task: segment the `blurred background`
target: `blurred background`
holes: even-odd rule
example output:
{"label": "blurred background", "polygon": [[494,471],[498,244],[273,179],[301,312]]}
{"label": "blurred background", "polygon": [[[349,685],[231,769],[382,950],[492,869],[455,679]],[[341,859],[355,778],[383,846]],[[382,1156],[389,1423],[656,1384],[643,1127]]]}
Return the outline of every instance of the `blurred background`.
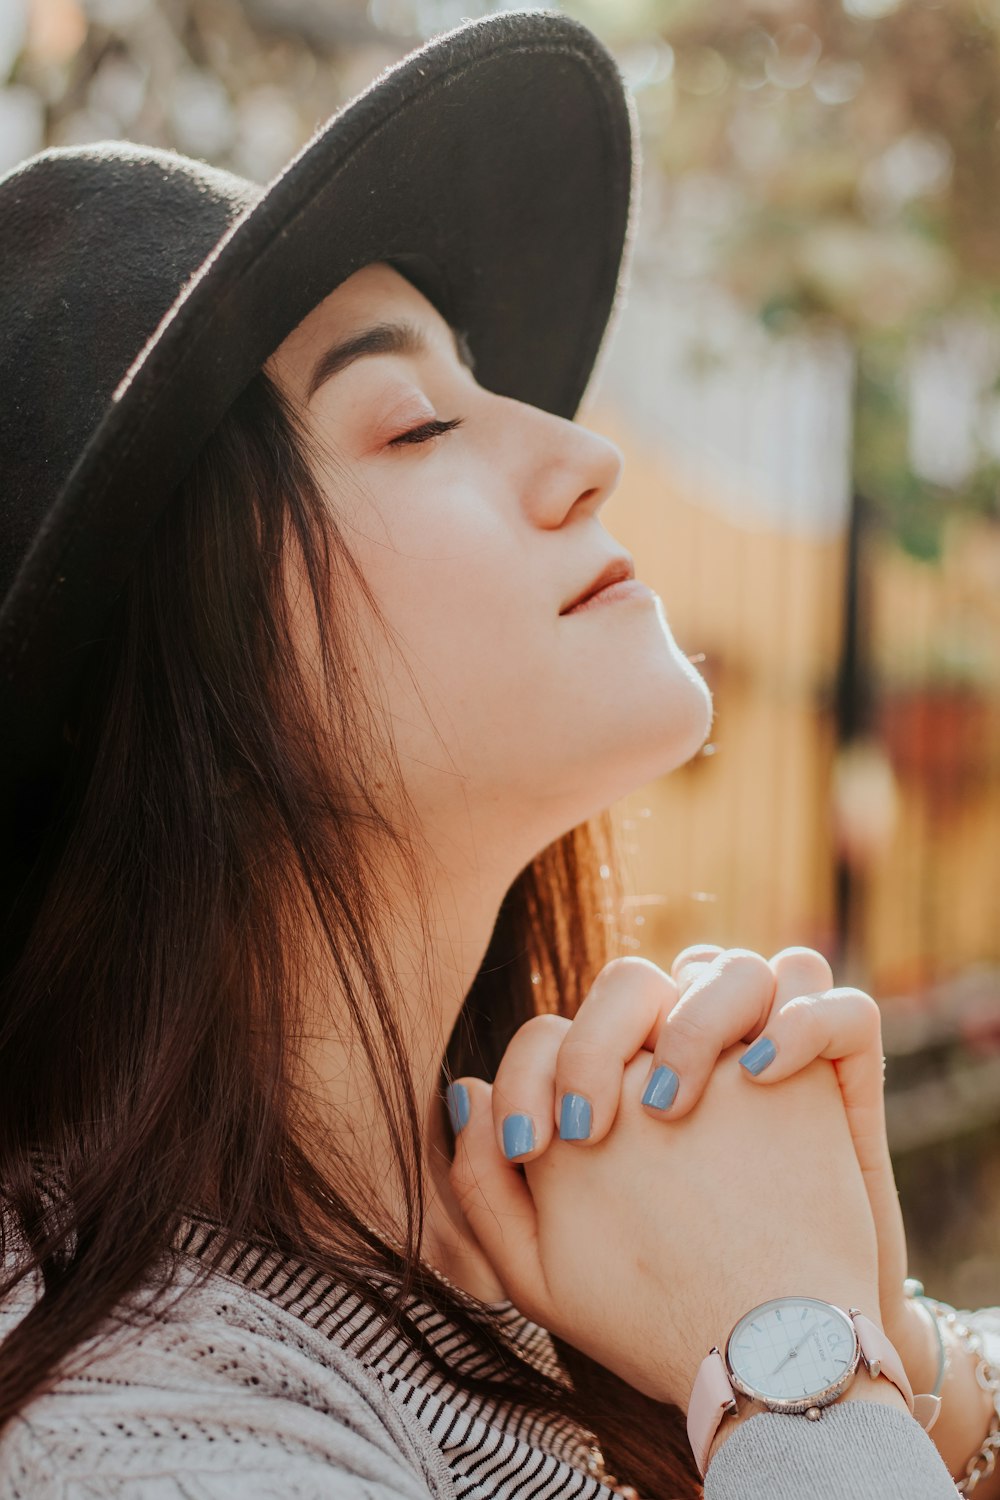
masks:
{"label": "blurred background", "polygon": [[[970,1306],[1000,1299],[1000,0],[592,0],[564,5],[609,44],[635,94],[643,141],[642,212],[628,297],[581,417],[624,448],[626,476],[603,516],[661,596],[680,642],[701,659],[718,707],[711,743],[691,765],[629,798],[618,810],[630,894],[620,923],[624,946],[667,965],[677,949],[699,939],[763,950],[807,942],[830,956],[840,981],[869,988],[884,1008],[890,1133],[911,1243],[911,1268],[935,1295]],[[406,50],[465,17],[511,7],[444,0],[0,0],[0,173],[41,148],[119,136],[182,150],[263,182],[276,174],[330,113]]]}

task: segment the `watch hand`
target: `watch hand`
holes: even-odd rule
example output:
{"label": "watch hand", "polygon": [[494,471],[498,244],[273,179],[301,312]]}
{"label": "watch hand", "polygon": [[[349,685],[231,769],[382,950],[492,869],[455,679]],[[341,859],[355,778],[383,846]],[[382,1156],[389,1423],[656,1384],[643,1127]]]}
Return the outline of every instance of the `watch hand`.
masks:
{"label": "watch hand", "polygon": [[816,1330],[817,1326],[814,1322],[797,1344],[792,1348],[789,1351],[770,1374],[772,1376],[778,1373],[792,1358],[796,1357],[800,1350]]}

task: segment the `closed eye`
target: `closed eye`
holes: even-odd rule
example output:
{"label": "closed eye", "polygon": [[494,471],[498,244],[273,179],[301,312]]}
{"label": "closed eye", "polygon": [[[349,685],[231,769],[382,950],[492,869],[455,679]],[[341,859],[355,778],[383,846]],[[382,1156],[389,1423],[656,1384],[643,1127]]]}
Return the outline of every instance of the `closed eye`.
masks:
{"label": "closed eye", "polygon": [[435,418],[427,421],[391,440],[387,445],[388,447],[410,444],[423,443],[454,429],[461,425],[464,419],[460,418],[445,420]]}

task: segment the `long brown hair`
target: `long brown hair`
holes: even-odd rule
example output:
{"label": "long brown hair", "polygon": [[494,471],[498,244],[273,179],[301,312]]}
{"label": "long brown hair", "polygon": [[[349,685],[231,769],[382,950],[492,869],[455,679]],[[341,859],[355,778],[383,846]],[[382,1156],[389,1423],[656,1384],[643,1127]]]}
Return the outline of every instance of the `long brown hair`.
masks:
{"label": "long brown hair", "polygon": [[[262,370],[227,414],[159,522],[88,666],[79,709],[66,724],[67,768],[39,860],[38,896],[24,941],[0,983],[0,1180],[6,1296],[22,1278],[40,1272],[44,1291],[0,1349],[0,1426],[57,1379],[60,1364],[123,1297],[137,1293],[191,1209],[228,1227],[219,1254],[249,1239],[309,1261],[367,1297],[446,1375],[454,1374],[406,1314],[413,1293],[434,1304],[502,1364],[502,1375],[465,1378],[469,1392],[585,1422],[599,1437],[610,1469],[646,1494],[700,1494],[678,1411],[654,1402],[560,1342],[573,1383],[554,1382],[525,1362],[488,1309],[470,1309],[419,1262],[424,1194],[418,1105],[399,1022],[403,1000],[388,957],[391,918],[371,850],[383,841],[419,882],[413,846],[371,781],[371,718],[345,596],[355,587],[375,606],[315,478],[308,439],[292,406]],[[608,814],[562,836],[525,867],[506,894],[487,952],[446,1049],[441,1080],[467,1072],[491,1078],[513,1030],[538,1009],[573,1014],[602,965],[618,951],[615,926],[622,896]],[[370,1226],[365,1185],[333,1123],[315,1117],[292,1068],[303,1023],[296,932],[320,931],[379,1093],[408,1210],[403,1249]],[[327,715],[322,736],[290,631],[284,565],[292,545],[302,559],[321,645]]]}

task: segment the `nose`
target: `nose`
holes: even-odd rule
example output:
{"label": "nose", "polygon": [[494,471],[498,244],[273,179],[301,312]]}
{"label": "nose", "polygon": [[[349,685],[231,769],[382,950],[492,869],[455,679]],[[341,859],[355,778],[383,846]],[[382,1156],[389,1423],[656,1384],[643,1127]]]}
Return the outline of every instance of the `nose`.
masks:
{"label": "nose", "polygon": [[547,528],[560,528],[573,512],[597,513],[616,488],[621,476],[624,460],[621,450],[611,440],[573,421],[517,402],[520,409],[521,451],[527,471],[522,492],[536,525]]}

